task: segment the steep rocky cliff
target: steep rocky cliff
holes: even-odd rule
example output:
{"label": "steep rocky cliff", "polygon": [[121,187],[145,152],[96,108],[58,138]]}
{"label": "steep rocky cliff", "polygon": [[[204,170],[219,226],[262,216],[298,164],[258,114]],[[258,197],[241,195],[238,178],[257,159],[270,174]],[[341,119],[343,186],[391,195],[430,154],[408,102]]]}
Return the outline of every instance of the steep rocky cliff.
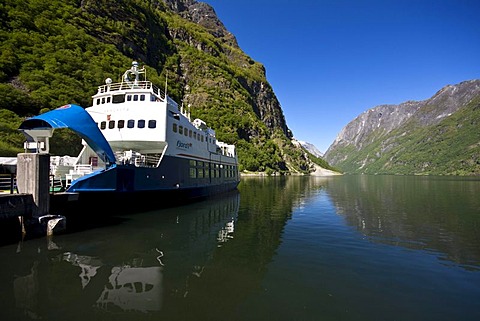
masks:
{"label": "steep rocky cliff", "polygon": [[[303,148],[292,144],[292,134],[287,125],[280,103],[267,80],[264,66],[247,55],[239,47],[234,35],[227,30],[210,5],[194,0],[150,0],[146,1],[124,0],[114,4],[103,0],[47,0],[43,1],[25,0],[8,0],[5,6],[0,6],[0,32],[2,36],[0,74],[0,110],[7,110],[23,117],[53,109],[68,103],[88,106],[97,85],[107,77],[114,78],[120,76],[125,67],[134,59],[146,67],[149,79],[155,83],[168,84],[168,94],[191,111],[192,118],[201,118],[214,128],[219,140],[237,144],[241,170],[252,171],[309,173],[314,169]],[[52,153],[76,155],[73,143],[63,143],[70,138],[66,135],[52,138]],[[0,128],[0,140],[15,144],[2,149],[10,155],[20,149],[13,124],[9,124],[8,133]]]}
{"label": "steep rocky cliff", "polygon": [[441,89],[432,98],[422,101],[410,101],[397,105],[381,105],[364,112],[343,128],[325,154],[325,159],[332,165],[346,172],[376,174],[380,173],[399,174],[443,174],[476,175],[480,174],[480,80],[471,80],[454,85],[449,85]]}
{"label": "steep rocky cliff", "polygon": [[[235,51],[240,49],[234,35],[229,32],[218,18],[214,10],[209,4],[192,0],[164,0],[168,7],[185,19],[202,26],[218,40],[226,46],[220,49],[233,61],[237,60],[236,64],[240,66],[246,66],[252,63],[251,59],[247,56],[240,57]],[[292,138],[292,133],[288,128],[279,102],[272,88],[266,79],[265,69],[262,68],[262,79],[258,80],[245,77],[239,77],[238,79],[242,86],[248,91],[251,96],[252,107],[256,114],[267,126],[270,130],[279,129],[289,138]],[[191,45],[201,50],[205,50],[210,53],[215,53],[202,46],[202,42],[180,32],[176,29],[171,28],[170,30],[170,36],[183,42],[187,42]],[[234,50],[228,48],[233,46]]]}
{"label": "steep rocky cliff", "polygon": [[163,0],[170,9],[178,14],[183,18],[189,20],[202,26],[208,30],[211,34],[232,46],[237,47],[238,49],[238,44],[234,35],[229,32],[217,16],[215,11],[209,4],[202,2],[198,2],[195,0]]}

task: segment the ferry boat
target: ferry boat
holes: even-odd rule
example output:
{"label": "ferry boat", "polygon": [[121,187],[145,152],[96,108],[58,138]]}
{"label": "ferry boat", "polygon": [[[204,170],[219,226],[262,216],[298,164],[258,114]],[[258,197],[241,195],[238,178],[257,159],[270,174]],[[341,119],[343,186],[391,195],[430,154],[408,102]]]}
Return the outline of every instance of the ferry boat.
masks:
{"label": "ferry boat", "polygon": [[[146,78],[146,70],[134,61],[131,67],[123,75],[121,81],[115,83],[108,77],[104,84],[99,86],[97,93],[92,96],[93,100],[92,106],[85,108],[72,104],[66,105],[46,113],[25,120],[19,128],[27,138],[25,152],[49,153],[48,141],[56,128],[69,128],[82,137],[83,148],[64,178],[67,192],[78,193],[80,200],[92,197],[101,197],[113,196],[118,200],[128,200],[130,196],[146,196],[154,202],[178,201],[204,197],[236,189],[239,182],[238,161],[235,146],[217,140],[214,129],[210,128],[200,119],[190,120],[190,111],[180,106],[163,91]],[[162,195],[161,199],[155,196]]]}

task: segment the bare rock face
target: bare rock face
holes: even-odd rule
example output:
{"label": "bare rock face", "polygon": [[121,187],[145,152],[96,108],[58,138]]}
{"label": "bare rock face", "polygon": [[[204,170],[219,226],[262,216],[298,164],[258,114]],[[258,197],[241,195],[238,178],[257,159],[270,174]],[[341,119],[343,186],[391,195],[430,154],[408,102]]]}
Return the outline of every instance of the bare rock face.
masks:
{"label": "bare rock face", "polygon": [[164,0],[165,4],[172,10],[184,18],[200,25],[207,29],[213,35],[217,38],[221,38],[228,42],[232,46],[238,47],[238,44],[234,35],[229,32],[218,18],[215,11],[208,3],[198,2],[195,0]]}
{"label": "bare rock face", "polygon": [[[171,37],[187,42],[192,46],[213,56],[218,56],[217,50],[222,50],[225,55],[233,57],[231,59],[237,61],[243,61],[231,48],[239,49],[237,41],[234,35],[229,32],[218,18],[214,10],[209,4],[192,0],[163,0],[167,7],[185,19],[202,26],[210,33],[226,45],[222,48],[217,47],[213,48],[206,47],[204,43],[198,42],[189,35],[180,30],[170,30]],[[266,81],[248,79],[243,77],[236,78],[240,83],[251,96],[251,104],[254,112],[271,131],[280,128],[288,138],[292,138],[292,133],[288,128],[279,102],[270,84]],[[242,138],[246,138],[259,135],[253,128],[247,130],[248,132],[241,134]],[[247,59],[247,61],[239,62],[241,68],[254,63],[252,59]],[[266,79],[265,70],[262,65],[263,78]],[[184,74],[188,74],[187,69]],[[196,99],[194,96],[190,99]]]}
{"label": "bare rock face", "polygon": [[[365,164],[374,163],[375,159],[379,159],[391,149],[399,144],[399,137],[406,137],[419,128],[426,128],[437,125],[445,119],[453,115],[480,96],[480,80],[470,80],[454,85],[447,85],[429,99],[422,101],[408,101],[398,105],[380,105],[364,112],[344,127],[337,136],[335,140],[325,153],[325,159],[335,167],[347,162],[358,154],[370,147],[369,156],[365,156],[364,162],[358,164],[358,168],[349,167],[349,171],[356,172]],[[392,136],[393,131],[399,132]],[[371,146],[380,146],[374,148]]]}
{"label": "bare rock face", "polygon": [[341,145],[353,145],[358,151],[365,145],[371,143],[369,138],[375,133],[377,137],[389,132],[405,123],[409,118],[419,110],[420,106],[420,102],[409,101],[398,105],[380,105],[365,112],[360,115],[344,127],[340,132],[331,146],[330,146],[325,154],[326,159],[328,159],[328,155],[337,147]]}

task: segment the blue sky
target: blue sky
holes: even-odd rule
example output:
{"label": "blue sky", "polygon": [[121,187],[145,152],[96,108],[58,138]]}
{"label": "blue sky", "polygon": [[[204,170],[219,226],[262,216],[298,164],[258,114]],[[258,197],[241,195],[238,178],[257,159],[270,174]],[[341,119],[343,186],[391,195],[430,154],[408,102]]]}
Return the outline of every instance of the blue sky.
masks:
{"label": "blue sky", "polygon": [[410,100],[427,100],[444,86],[480,78],[480,0],[474,0],[279,0],[202,0],[212,6],[220,19],[228,30],[235,35],[241,49],[252,58],[265,66],[267,78],[279,100],[288,125],[296,139],[312,142],[320,151],[325,152],[342,128],[363,112],[376,106],[386,104],[398,104]]}

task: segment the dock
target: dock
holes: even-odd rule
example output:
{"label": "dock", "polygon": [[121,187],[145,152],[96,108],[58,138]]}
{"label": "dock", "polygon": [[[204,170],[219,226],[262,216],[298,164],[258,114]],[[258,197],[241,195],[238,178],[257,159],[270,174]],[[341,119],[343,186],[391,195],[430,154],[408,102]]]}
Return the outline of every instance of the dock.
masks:
{"label": "dock", "polygon": [[[63,232],[66,228],[66,217],[50,213],[51,202],[52,196],[50,190],[50,155],[43,153],[19,153],[16,158],[8,157],[0,157],[0,239],[4,242],[14,241],[26,238],[31,238],[45,235],[50,236],[54,234]],[[71,194],[65,195],[58,195],[58,199],[62,201],[74,200],[76,196]]]}

